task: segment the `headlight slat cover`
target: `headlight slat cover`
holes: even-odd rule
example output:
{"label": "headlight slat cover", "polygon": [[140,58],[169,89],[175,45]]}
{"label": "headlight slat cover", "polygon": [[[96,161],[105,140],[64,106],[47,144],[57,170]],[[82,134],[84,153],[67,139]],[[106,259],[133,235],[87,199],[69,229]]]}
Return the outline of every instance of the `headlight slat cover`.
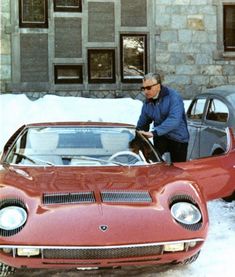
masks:
{"label": "headlight slat cover", "polygon": [[180,201],[173,204],[170,209],[172,217],[180,224],[184,227],[188,229],[194,230],[198,230],[201,226],[202,219],[202,215],[199,209],[195,204],[187,202]]}
{"label": "headlight slat cover", "polygon": [[25,224],[27,219],[27,215],[26,208],[24,204],[21,200],[13,199],[5,199],[1,201],[0,202],[0,236],[11,236],[17,233],[22,229]]}

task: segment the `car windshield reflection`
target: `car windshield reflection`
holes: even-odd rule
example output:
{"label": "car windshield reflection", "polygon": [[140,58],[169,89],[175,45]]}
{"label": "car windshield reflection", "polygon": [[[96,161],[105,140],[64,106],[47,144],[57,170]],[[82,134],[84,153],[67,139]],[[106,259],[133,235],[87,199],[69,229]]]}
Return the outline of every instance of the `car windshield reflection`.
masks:
{"label": "car windshield reflection", "polygon": [[47,127],[28,127],[23,134],[17,139],[8,155],[5,159],[5,163],[32,166],[129,166],[144,165],[159,162],[160,160],[151,142],[136,132],[134,128],[102,127],[80,126],[82,127],[64,126],[52,126]]}

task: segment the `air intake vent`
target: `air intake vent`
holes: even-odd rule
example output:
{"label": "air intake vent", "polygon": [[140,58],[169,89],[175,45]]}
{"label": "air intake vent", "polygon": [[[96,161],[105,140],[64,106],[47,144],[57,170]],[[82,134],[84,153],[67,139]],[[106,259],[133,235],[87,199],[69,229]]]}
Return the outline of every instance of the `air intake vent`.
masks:
{"label": "air intake vent", "polygon": [[94,192],[80,192],[78,193],[45,193],[43,196],[43,204],[67,204],[72,203],[70,204],[83,203],[91,203],[95,202]]}
{"label": "air intake vent", "polygon": [[118,258],[139,257],[144,256],[159,255],[162,251],[162,247],[159,245],[154,245],[152,246],[141,246],[125,247],[107,248],[101,249],[103,248],[87,249],[44,249],[43,251],[43,255],[44,259],[107,259]]}
{"label": "air intake vent", "polygon": [[152,202],[152,199],[149,193],[150,192],[142,191],[105,191],[101,192],[101,197],[103,202],[107,202],[124,203],[148,203]]}

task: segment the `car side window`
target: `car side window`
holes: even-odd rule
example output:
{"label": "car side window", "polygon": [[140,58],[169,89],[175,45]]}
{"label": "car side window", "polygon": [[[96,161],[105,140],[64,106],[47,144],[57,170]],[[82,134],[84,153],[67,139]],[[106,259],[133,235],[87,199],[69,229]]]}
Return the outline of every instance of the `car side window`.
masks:
{"label": "car side window", "polygon": [[204,107],[205,107],[206,99],[204,98],[199,98],[195,100],[194,100],[193,104],[189,110],[188,109],[187,115],[189,119],[202,119],[203,115]]}
{"label": "car side window", "polygon": [[229,115],[229,111],[227,106],[221,101],[217,99],[211,99],[208,106],[208,110],[206,115],[206,119],[209,120],[220,122],[227,122]]}

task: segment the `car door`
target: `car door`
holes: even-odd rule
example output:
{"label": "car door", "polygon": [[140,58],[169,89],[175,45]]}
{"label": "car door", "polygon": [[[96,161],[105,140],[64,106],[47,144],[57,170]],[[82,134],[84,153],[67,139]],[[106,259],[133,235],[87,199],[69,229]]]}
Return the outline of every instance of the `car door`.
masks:
{"label": "car door", "polygon": [[193,159],[200,157],[200,136],[199,136],[202,126],[204,118],[204,112],[206,109],[207,102],[207,98],[205,97],[201,97],[197,96],[191,103],[187,111],[187,117],[188,127],[190,135],[187,158],[188,160]]}
{"label": "car door", "polygon": [[235,176],[235,146],[234,131],[231,127],[230,131],[227,127],[226,131],[227,139],[227,149],[225,153],[215,156],[197,159],[184,162],[180,162],[174,163],[174,167],[175,166],[184,170],[190,174],[203,194],[206,200],[211,200],[227,196],[232,194],[235,190],[235,182],[234,184]]}
{"label": "car door", "polygon": [[205,157],[222,153],[226,150],[226,132],[225,130],[228,124],[229,114],[229,110],[226,104],[220,99],[215,96],[209,96],[205,111],[205,116],[200,129],[199,140],[199,157]]}

